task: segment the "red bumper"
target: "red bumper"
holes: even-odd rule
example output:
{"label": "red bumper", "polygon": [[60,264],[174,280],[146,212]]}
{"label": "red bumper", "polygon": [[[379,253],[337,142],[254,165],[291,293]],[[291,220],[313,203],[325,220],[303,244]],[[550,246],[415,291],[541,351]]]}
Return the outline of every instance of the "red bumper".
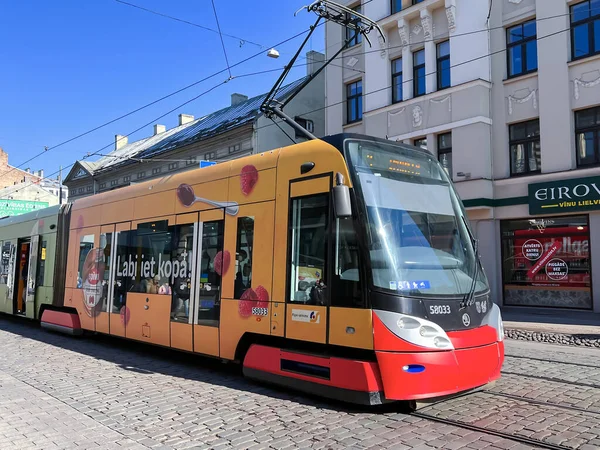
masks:
{"label": "red bumper", "polygon": [[[492,344],[471,348],[466,348],[449,351],[443,351],[402,353],[377,351],[376,354],[384,388],[384,392],[386,400],[415,400],[438,397],[457,393],[484,385],[499,378],[504,358],[504,342],[497,342]],[[404,366],[411,366],[413,371],[404,370]]]}

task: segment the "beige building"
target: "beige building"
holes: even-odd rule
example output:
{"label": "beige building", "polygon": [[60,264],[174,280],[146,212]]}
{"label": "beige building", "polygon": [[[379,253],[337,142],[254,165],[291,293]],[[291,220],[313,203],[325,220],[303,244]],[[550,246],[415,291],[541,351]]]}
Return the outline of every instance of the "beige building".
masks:
{"label": "beige building", "polygon": [[[455,182],[480,242],[480,251],[497,303],[527,311],[600,311],[600,266],[600,242],[589,237],[600,232],[600,37],[594,30],[600,29],[600,13],[594,0],[373,0],[369,2],[344,2],[377,21],[387,35],[385,45],[374,37],[372,49],[364,42],[356,42],[339,57],[340,67],[327,67],[327,132],[360,132],[425,147],[442,163]],[[345,35],[341,27],[328,22],[326,32],[328,55],[336,51]]]}
{"label": "beige building", "polygon": [[[161,124],[154,125],[153,135],[134,142],[128,142],[128,137],[116,135],[114,150],[96,161],[78,161],[64,180],[69,189],[69,197],[74,200],[100,192],[116,189],[153,178],[159,178],[182,171],[198,168],[202,161],[220,162],[293,144],[290,137],[297,142],[305,140],[304,136],[298,134],[288,125],[278,120],[278,124],[288,135],[260,112],[260,107],[267,94],[250,98],[239,93],[231,94],[231,104],[227,107],[197,119],[187,114],[180,114],[178,126],[168,130]],[[318,137],[324,135],[324,73],[322,72],[287,105],[285,112]],[[312,51],[307,53],[307,76],[320,68],[325,55]],[[280,102],[293,92],[306,78],[302,78],[280,88],[276,97]]]}

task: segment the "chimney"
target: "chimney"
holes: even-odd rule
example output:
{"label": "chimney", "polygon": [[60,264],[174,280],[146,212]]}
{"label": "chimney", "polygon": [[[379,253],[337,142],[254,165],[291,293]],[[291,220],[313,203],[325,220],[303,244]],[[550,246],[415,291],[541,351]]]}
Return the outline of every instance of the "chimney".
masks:
{"label": "chimney", "polygon": [[126,136],[119,135],[115,135],[115,150],[118,150],[128,144],[128,137]]}
{"label": "chimney", "polygon": [[306,53],[307,65],[307,76],[313,74],[323,66],[325,61],[325,54],[315,51],[310,51]]}
{"label": "chimney", "polygon": [[232,95],[231,93],[231,106],[233,106],[244,102],[248,100],[248,96],[241,94],[237,93],[233,93]]}
{"label": "chimney", "polygon": [[165,125],[155,124],[154,127],[154,135],[156,135],[162,133],[166,131],[166,129]]}
{"label": "chimney", "polygon": [[37,177],[44,178],[44,172],[42,168],[41,170],[39,170],[37,175],[39,176]]}
{"label": "chimney", "polygon": [[179,124],[180,126],[191,122],[194,120],[194,116],[193,115],[183,114],[179,114]]}

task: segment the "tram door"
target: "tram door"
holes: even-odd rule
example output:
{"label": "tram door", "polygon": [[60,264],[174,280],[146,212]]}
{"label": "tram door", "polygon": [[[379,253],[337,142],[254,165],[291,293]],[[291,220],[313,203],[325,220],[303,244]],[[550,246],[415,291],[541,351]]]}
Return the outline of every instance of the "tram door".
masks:
{"label": "tram door", "polygon": [[330,234],[330,202],[331,178],[329,175],[295,182],[290,185],[290,218],[289,237],[291,242],[289,260],[290,261],[288,303],[286,307],[285,335],[289,338],[326,344],[327,336],[329,297],[327,265],[330,258],[328,238]]}
{"label": "tram door", "polygon": [[26,311],[26,303],[27,283],[29,262],[30,242],[26,241],[20,240],[18,244],[18,256],[15,277],[15,287],[13,299],[13,310],[14,314],[25,315]]}

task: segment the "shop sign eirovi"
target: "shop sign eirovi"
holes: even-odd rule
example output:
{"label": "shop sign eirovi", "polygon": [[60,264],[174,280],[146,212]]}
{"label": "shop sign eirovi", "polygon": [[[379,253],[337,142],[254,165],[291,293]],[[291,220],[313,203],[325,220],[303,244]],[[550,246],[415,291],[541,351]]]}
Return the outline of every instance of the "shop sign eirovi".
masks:
{"label": "shop sign eirovi", "polygon": [[530,215],[539,214],[562,213],[595,210],[600,210],[600,176],[565,180],[532,184],[528,185],[529,195],[528,201],[529,205],[529,211]]}

